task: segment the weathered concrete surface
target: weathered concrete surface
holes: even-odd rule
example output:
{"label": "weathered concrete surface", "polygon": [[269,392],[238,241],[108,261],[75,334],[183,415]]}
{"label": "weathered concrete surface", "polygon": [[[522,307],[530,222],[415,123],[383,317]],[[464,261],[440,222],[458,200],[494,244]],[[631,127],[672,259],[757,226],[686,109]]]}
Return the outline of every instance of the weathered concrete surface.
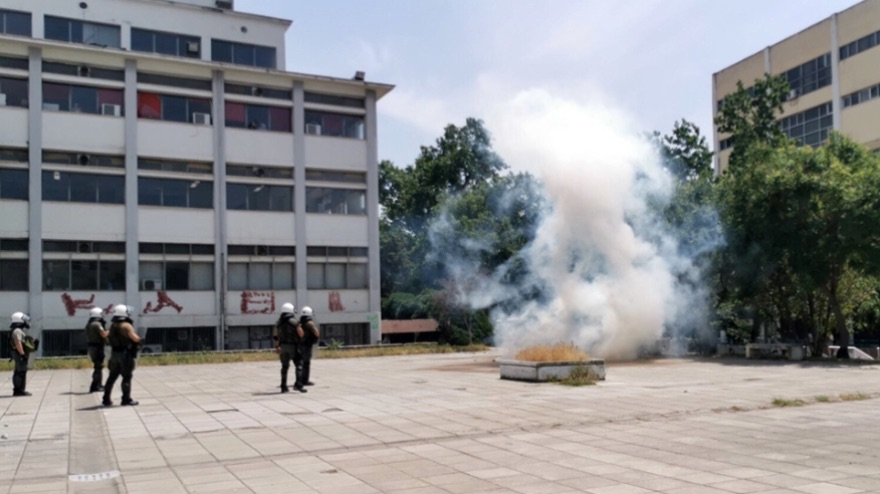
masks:
{"label": "weathered concrete surface", "polygon": [[670,360],[633,364],[608,363],[607,380],[595,386],[577,388],[501,380],[492,353],[313,361],[314,387],[306,394],[277,394],[278,363],[138,368],[133,393],[142,406],[99,408],[100,396],[86,394],[89,370],[29,372],[31,398],[11,398],[10,372],[0,383],[0,431],[9,438],[0,440],[0,492],[113,492],[146,493],[224,492],[349,494],[387,492],[414,494],[447,493],[711,493],[837,493],[880,492],[880,430],[877,426],[879,399],[841,401],[788,408],[772,407],[773,398],[813,400],[818,396],[836,398],[842,393],[880,394],[880,368],[734,360],[698,361]]}

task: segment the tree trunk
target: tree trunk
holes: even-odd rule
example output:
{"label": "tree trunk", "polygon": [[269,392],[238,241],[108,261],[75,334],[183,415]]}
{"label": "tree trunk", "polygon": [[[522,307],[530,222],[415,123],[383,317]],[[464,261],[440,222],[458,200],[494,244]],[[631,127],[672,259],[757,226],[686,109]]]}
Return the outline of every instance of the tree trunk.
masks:
{"label": "tree trunk", "polygon": [[839,359],[849,359],[849,354],[848,350],[849,344],[849,333],[846,326],[846,322],[837,295],[837,280],[830,282],[829,301],[835,320],[835,325],[837,336],[837,343],[839,346],[836,357]]}

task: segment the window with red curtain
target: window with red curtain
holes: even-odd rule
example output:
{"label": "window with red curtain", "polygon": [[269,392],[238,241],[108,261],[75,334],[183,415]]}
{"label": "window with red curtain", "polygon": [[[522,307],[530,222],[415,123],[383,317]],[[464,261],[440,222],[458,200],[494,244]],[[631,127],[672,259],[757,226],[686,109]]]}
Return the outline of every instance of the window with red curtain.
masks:
{"label": "window with red curtain", "polygon": [[270,129],[274,131],[287,132],[291,132],[291,110],[287,108],[269,107],[270,119]]}
{"label": "window with red curtain", "polygon": [[98,89],[98,102],[99,106],[103,104],[112,104],[119,105],[121,108],[124,104],[123,90],[108,89]]}
{"label": "window with red curtain", "polygon": [[246,110],[244,104],[238,103],[226,102],[225,105],[225,125],[228,127],[238,127],[242,128],[246,126]]}
{"label": "window with red curtain", "polygon": [[155,94],[143,92],[138,92],[138,118],[157,119],[161,119],[161,97]]}

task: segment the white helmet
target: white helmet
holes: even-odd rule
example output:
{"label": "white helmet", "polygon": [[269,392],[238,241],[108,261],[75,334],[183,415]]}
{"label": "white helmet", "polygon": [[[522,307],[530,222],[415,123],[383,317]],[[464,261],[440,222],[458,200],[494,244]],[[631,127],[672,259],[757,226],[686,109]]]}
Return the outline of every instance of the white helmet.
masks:
{"label": "white helmet", "polygon": [[99,307],[95,307],[91,309],[90,309],[89,313],[91,318],[101,318],[103,315],[103,309]]}
{"label": "white helmet", "polygon": [[301,315],[304,316],[312,317],[313,316],[313,312],[312,308],[308,306],[304,306],[301,312]]}
{"label": "white helmet", "polygon": [[286,303],[282,305],[281,309],[281,313],[287,313],[292,314],[295,312],[295,308],[293,304],[291,303]]}
{"label": "white helmet", "polygon": [[114,317],[127,318],[131,318],[132,307],[125,305],[121,304],[113,307],[112,312],[112,316]]}
{"label": "white helmet", "polygon": [[16,312],[11,315],[11,323],[16,324],[26,324],[30,321],[30,317],[26,314],[22,312]]}

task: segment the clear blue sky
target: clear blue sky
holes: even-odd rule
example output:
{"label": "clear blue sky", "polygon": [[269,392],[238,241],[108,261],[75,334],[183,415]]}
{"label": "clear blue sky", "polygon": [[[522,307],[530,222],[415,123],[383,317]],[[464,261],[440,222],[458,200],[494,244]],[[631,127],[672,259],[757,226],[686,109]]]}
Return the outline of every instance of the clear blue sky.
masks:
{"label": "clear blue sky", "polygon": [[496,106],[522,91],[539,88],[572,100],[599,98],[634,118],[645,131],[658,130],[666,134],[680,117],[696,122],[711,141],[711,74],[856,3],[854,0],[298,0],[236,0],[237,10],[290,19],[294,22],[287,36],[287,70],[346,78],[363,69],[368,80],[393,84],[398,87],[379,102],[379,157],[402,167],[413,162],[421,145],[432,144],[447,123],[461,125],[468,116],[482,118]]}

